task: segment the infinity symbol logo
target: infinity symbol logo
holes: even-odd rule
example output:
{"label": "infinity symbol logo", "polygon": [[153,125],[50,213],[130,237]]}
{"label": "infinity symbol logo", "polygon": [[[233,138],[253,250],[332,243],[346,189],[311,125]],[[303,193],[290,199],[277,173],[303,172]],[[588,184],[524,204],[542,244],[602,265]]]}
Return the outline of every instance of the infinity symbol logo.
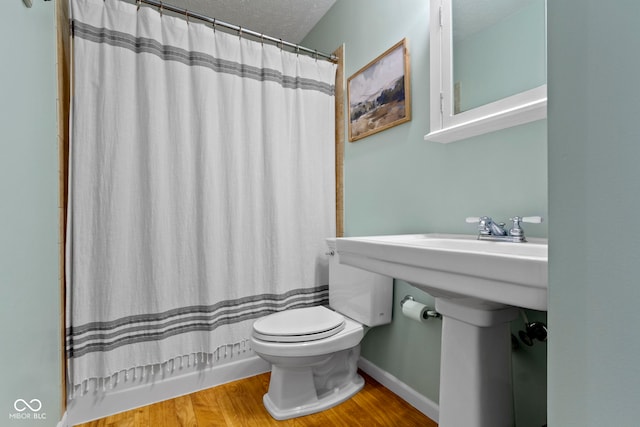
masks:
{"label": "infinity symbol logo", "polygon": [[23,399],[17,399],[14,403],[14,407],[16,411],[21,412],[25,411],[27,408],[34,412],[39,412],[42,407],[42,402],[38,399],[32,399],[29,403]]}

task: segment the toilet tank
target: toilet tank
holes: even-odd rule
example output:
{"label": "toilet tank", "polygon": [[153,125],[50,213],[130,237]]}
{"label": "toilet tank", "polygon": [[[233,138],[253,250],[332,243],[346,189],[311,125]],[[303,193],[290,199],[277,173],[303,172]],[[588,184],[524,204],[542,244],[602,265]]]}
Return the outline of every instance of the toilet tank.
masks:
{"label": "toilet tank", "polygon": [[340,313],[367,326],[375,326],[390,323],[391,319],[393,298],[393,278],[339,263],[339,256],[336,250],[336,238],[331,238],[326,241],[329,248],[329,299],[331,308]]}

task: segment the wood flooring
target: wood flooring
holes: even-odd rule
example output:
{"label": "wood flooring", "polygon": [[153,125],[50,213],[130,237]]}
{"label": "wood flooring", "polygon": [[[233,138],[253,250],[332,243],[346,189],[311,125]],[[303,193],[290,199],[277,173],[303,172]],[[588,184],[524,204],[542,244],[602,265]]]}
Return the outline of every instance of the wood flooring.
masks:
{"label": "wood flooring", "polygon": [[269,372],[184,396],[143,407],[77,426],[75,427],[261,427],[266,426],[289,427],[329,427],[333,426],[356,427],[371,427],[375,426],[390,427],[437,427],[437,424],[408,404],[369,376],[361,372],[366,381],[363,390],[347,401],[323,412],[284,421],[276,421],[268,414],[262,403],[262,396],[267,392],[269,381]]}

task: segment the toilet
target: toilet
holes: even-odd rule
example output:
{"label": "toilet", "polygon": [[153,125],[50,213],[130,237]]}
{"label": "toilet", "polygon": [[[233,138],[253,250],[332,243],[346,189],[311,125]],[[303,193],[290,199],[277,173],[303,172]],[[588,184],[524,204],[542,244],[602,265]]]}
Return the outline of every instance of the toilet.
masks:
{"label": "toilet", "polygon": [[368,327],[391,323],[393,285],[391,278],[349,266],[339,264],[335,239],[327,239],[329,250],[329,307],[318,306],[286,310],[265,316],[254,321],[251,341],[253,350],[272,365],[271,377],[268,391],[262,399],[265,407],[275,420],[284,420],[323,411],[347,400],[363,388],[365,382],[357,372],[357,363],[360,353],[360,343]]}

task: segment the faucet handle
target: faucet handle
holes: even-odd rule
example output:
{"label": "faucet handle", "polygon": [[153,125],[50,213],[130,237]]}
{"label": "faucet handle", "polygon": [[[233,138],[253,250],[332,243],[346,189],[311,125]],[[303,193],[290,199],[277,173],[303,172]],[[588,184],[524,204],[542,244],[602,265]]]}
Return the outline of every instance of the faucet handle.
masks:
{"label": "faucet handle", "polygon": [[473,223],[478,224],[478,231],[480,235],[492,235],[491,227],[496,227],[493,222],[492,218],[485,216],[481,217],[467,217],[465,221],[468,223]]}
{"label": "faucet handle", "polygon": [[[531,223],[536,223],[538,224],[543,222],[543,218],[540,216],[530,216],[526,217],[522,217],[520,218],[520,222]],[[514,217],[517,218],[519,217]]]}
{"label": "faucet handle", "polygon": [[493,222],[492,218],[487,216],[484,216],[480,217],[467,217],[465,221],[467,222],[465,223],[477,223],[482,225],[486,224],[491,223]]}
{"label": "faucet handle", "polygon": [[520,222],[529,223],[536,223],[538,224],[543,222],[543,218],[540,216],[536,216],[522,217],[516,216],[512,218],[509,219],[514,222],[513,223],[514,228],[519,228],[519,224]]}
{"label": "faucet handle", "polygon": [[524,217],[515,216],[515,217],[509,219],[514,222],[512,227],[509,231],[509,235],[516,238],[520,241],[526,241],[524,234],[524,232],[520,226],[520,222],[533,223],[542,223],[544,219],[540,216],[536,216]]}

